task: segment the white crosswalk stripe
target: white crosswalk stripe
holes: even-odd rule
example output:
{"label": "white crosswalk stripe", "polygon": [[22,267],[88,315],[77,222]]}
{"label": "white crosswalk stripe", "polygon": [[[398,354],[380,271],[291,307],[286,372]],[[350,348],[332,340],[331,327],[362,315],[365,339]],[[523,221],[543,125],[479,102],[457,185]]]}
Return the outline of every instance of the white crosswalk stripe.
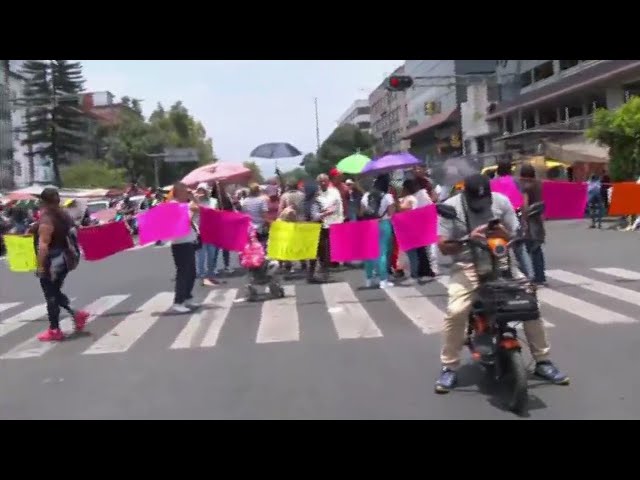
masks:
{"label": "white crosswalk stripe", "polygon": [[[108,295],[95,298],[85,308],[90,314],[87,336],[71,335],[65,343],[40,343],[35,335],[46,328],[46,305],[21,302],[0,302],[0,319],[0,361],[42,358],[58,350],[60,355],[97,355],[120,354],[142,348],[140,340],[152,331],[159,332],[168,331],[167,324],[178,325],[161,349],[190,350],[222,346],[242,335],[244,340],[256,344],[286,345],[305,341],[313,335],[302,328],[310,323],[301,322],[299,308],[305,302],[299,299],[303,289],[317,288],[322,294],[322,314],[316,322],[327,322],[336,341],[382,338],[390,333],[386,331],[397,318],[389,317],[390,310],[377,308],[382,301],[392,305],[397,316],[401,315],[411,322],[397,321],[402,330],[412,334],[433,335],[442,332],[448,276],[443,276],[423,286],[398,286],[384,290],[359,293],[356,284],[345,282],[329,283],[318,286],[285,285],[285,298],[272,299],[256,304],[256,308],[245,308],[249,304],[236,298],[240,296],[238,288],[217,288],[207,294],[202,307],[189,315],[177,315],[167,311],[173,300],[173,292],[161,292],[137,299],[135,293]],[[640,308],[640,286],[629,282],[621,285],[615,279],[640,280],[640,273],[626,268],[591,268],[587,273],[556,269],[547,272],[552,284],[538,291],[542,312],[561,326],[591,325],[614,327],[618,324],[632,326],[640,324],[629,312],[629,308]],[[60,327],[68,334],[74,324],[64,311]],[[124,302],[132,313],[120,314],[112,311]],[[159,335],[144,345],[149,348],[161,341]],[[238,330],[236,320],[249,320]],[[545,320],[546,327],[557,326]],[[607,304],[603,298],[612,299]]]}

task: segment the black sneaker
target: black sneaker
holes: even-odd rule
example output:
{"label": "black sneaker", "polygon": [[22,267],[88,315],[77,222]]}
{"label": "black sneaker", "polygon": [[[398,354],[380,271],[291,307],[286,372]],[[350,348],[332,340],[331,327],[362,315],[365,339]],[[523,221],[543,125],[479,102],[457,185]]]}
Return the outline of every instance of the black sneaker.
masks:
{"label": "black sneaker", "polygon": [[567,375],[563,373],[550,361],[537,362],[534,372],[535,375],[547,381],[556,385],[569,385],[570,379]]}
{"label": "black sneaker", "polygon": [[457,382],[457,373],[453,370],[443,366],[439,377],[435,384],[435,393],[441,394],[445,394],[450,392],[456,386]]}

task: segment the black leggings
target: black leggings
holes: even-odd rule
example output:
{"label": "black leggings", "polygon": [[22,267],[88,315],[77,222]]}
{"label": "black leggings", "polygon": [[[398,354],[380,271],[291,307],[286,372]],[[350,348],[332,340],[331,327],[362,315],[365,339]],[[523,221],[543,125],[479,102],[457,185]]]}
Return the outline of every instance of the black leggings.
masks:
{"label": "black leggings", "polygon": [[186,301],[192,299],[192,291],[195,283],[196,277],[195,244],[191,243],[183,243],[179,244],[173,244],[171,248],[176,270],[175,293],[174,304],[182,304]]}
{"label": "black leggings", "polygon": [[62,273],[54,280],[47,278],[40,278],[40,284],[46,301],[49,324],[51,329],[59,329],[59,320],[61,307],[68,311],[72,316],[74,313],[69,304],[69,299],[61,290],[67,273]]}
{"label": "black leggings", "polygon": [[320,266],[319,270],[324,276],[328,275],[330,264],[330,258],[329,229],[321,228],[317,254],[317,260],[310,260],[308,269],[307,270],[307,274],[309,278],[313,277],[316,265],[319,261]]}

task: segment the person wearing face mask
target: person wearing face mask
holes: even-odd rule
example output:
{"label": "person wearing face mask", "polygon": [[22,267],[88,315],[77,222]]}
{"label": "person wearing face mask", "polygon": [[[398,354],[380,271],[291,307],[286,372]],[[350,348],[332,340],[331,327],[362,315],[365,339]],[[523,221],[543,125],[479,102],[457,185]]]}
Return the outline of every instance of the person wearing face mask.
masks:
{"label": "person wearing face mask", "polygon": [[[442,254],[452,256],[453,260],[448,288],[448,303],[442,335],[442,345],[440,357],[442,368],[435,385],[435,393],[447,393],[457,385],[457,370],[460,364],[460,355],[465,343],[468,320],[472,305],[474,292],[478,287],[478,273],[484,273],[492,267],[487,253],[476,248],[472,251],[468,244],[461,245],[450,240],[460,240],[467,236],[478,239],[487,238],[488,234],[509,240],[516,236],[519,229],[519,223],[514,209],[507,197],[499,193],[491,192],[489,178],[481,174],[474,174],[465,178],[463,192],[447,200],[444,204],[455,208],[458,220],[439,217],[438,230],[438,245]],[[532,355],[536,362],[535,375],[557,385],[567,385],[570,379],[549,360],[550,347],[542,321],[540,320],[523,322],[523,327]],[[495,219],[499,220],[498,225],[489,231],[489,222]]]}

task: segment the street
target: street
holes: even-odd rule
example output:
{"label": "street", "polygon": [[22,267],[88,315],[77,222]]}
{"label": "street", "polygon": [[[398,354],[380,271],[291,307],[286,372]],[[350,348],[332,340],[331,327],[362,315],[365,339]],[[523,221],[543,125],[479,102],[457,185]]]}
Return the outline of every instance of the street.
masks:
{"label": "street", "polygon": [[[125,252],[97,264],[85,262],[69,277],[65,290],[76,308],[85,307],[94,314],[83,335],[71,336],[61,344],[40,344],[34,336],[47,326],[43,297],[33,274],[11,274],[2,260],[0,266],[0,419],[519,419],[502,408],[497,390],[483,379],[480,368],[467,364],[460,371],[460,386],[447,396],[433,394],[433,384],[439,372],[440,329],[447,298],[442,279],[417,287],[398,286],[388,290],[364,290],[361,270],[335,272],[333,284],[308,285],[300,279],[285,282],[286,298],[252,303],[242,302],[244,279],[240,274],[225,278],[226,284],[213,288],[196,286],[196,300],[207,300],[193,315],[164,314],[172,299],[173,266],[169,248],[148,247]],[[548,322],[553,361],[573,379],[569,387],[551,386],[531,377],[529,419],[639,419],[640,402],[632,402],[633,394],[640,394],[640,315],[640,263],[637,233],[589,230],[586,221],[549,222],[546,252],[549,288],[539,290],[544,319]],[[69,318],[63,321],[63,329],[70,330]]]}

